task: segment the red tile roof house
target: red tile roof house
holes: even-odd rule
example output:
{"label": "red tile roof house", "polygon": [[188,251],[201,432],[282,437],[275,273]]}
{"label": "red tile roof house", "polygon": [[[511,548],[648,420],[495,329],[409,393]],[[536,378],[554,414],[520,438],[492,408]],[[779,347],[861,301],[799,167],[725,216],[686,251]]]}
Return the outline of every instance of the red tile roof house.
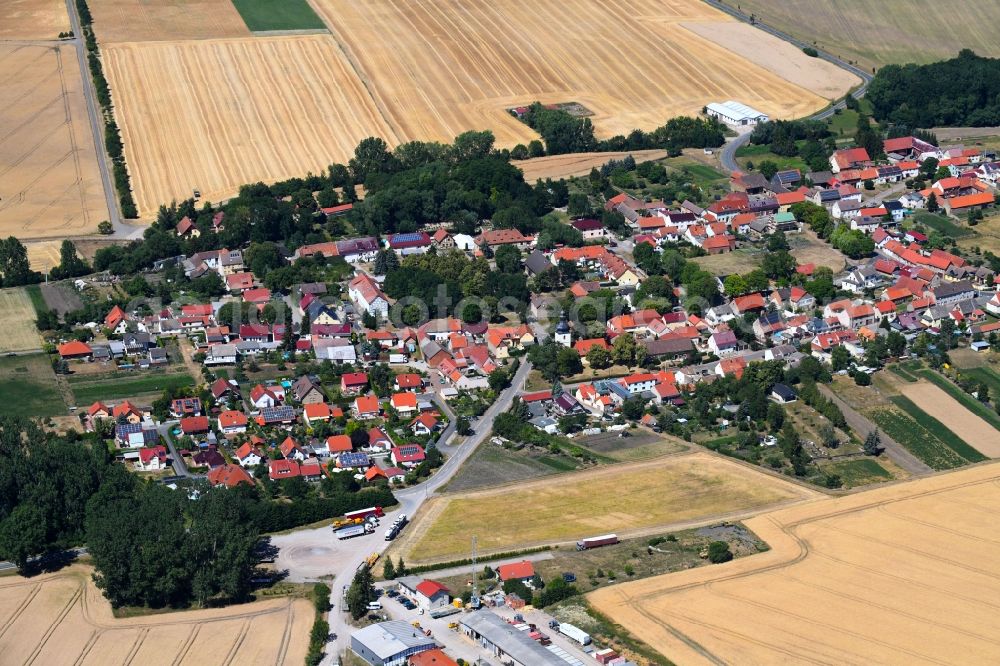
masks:
{"label": "red tile roof house", "polygon": [[394,390],[398,391],[419,391],[423,385],[422,379],[419,374],[411,373],[404,373],[396,376],[394,382]]}
{"label": "red tile roof house", "polygon": [[356,395],[364,391],[368,384],[368,377],[367,373],[361,372],[353,372],[351,373],[345,373],[341,378],[341,392],[345,395]]}
{"label": "red tile roof house", "polygon": [[288,478],[294,478],[300,476],[300,466],[298,460],[271,460],[269,463],[269,478],[275,481]]}
{"label": "red tile roof house", "polygon": [[416,591],[417,603],[419,607],[427,611],[446,606],[450,603],[450,596],[448,588],[436,581],[427,579],[416,585]]}
{"label": "red tile roof house", "polygon": [[378,418],[380,414],[380,409],[378,399],[375,395],[368,395],[366,396],[360,396],[356,398],[352,406],[352,410],[356,418],[361,419],[367,419]]}
{"label": "red tile roof house", "polygon": [[322,403],[313,403],[304,405],[303,410],[303,418],[308,426],[316,422],[321,422],[328,421],[334,417],[334,411],[328,404]]}
{"label": "red tile roof house", "polygon": [[305,453],[297,443],[296,441],[289,436],[283,441],[279,447],[279,450],[284,459],[288,459],[303,460],[307,457]]}
{"label": "red tile roof house", "polygon": [[90,346],[83,342],[75,340],[59,345],[58,352],[62,359],[85,359],[91,357],[92,351]]}
{"label": "red tile roof house", "polygon": [[370,448],[388,451],[393,447],[393,442],[386,432],[380,428],[371,428],[368,433],[369,441],[368,445]]}
{"label": "red tile roof house", "polygon": [[351,438],[346,435],[334,435],[327,438],[326,443],[327,449],[330,455],[334,455],[340,453],[349,452],[353,450],[353,446]]}
{"label": "red tile roof house", "polygon": [[195,416],[180,419],[180,426],[182,431],[185,435],[202,434],[207,433],[211,427],[207,416]]}
{"label": "red tile roof house", "polygon": [[301,463],[299,470],[302,477],[309,481],[317,481],[322,478],[323,474],[321,463],[315,458],[309,458]]}
{"label": "red tile roof house", "polygon": [[231,435],[245,433],[248,425],[248,417],[242,412],[234,410],[227,410],[220,413],[218,417],[218,426],[221,432],[225,435]]}
{"label": "red tile roof house", "polygon": [[413,414],[417,411],[417,399],[415,394],[410,392],[393,393],[390,402],[392,406],[400,416],[409,416]]}
{"label": "red tile roof house", "polygon": [[232,488],[242,484],[253,486],[254,484],[253,478],[241,467],[237,465],[227,464],[211,469],[207,476],[207,480],[213,487],[222,485],[227,488]]}
{"label": "red tile roof house", "polygon": [[401,446],[395,447],[391,450],[390,457],[394,465],[406,467],[410,467],[415,466],[424,461],[426,457],[423,447],[417,444],[406,444]]}
{"label": "red tile roof house", "polygon": [[429,413],[422,413],[410,423],[411,430],[417,435],[430,435],[439,428],[439,422],[437,417]]}
{"label": "red tile roof house", "polygon": [[261,463],[265,458],[264,454],[250,443],[246,442],[233,454],[241,466],[248,467],[252,467]]}
{"label": "red tile roof house", "polygon": [[522,560],[524,561],[501,565],[495,569],[499,578],[503,582],[510,580],[518,580],[526,583],[531,581],[535,574],[533,566],[531,562],[527,560]]}
{"label": "red tile roof house", "polygon": [[277,406],[280,401],[277,395],[269,388],[267,388],[260,384],[256,384],[250,392],[250,400],[255,408],[260,409]]}
{"label": "red tile roof house", "polygon": [[165,447],[162,445],[151,447],[146,447],[139,449],[139,461],[136,466],[139,471],[154,471],[164,469],[166,466],[167,455]]}
{"label": "red tile roof house", "polygon": [[242,272],[244,273],[237,273],[225,276],[226,284],[228,290],[235,293],[241,293],[248,290],[253,289],[256,285],[253,273]]}
{"label": "red tile roof house", "polygon": [[92,418],[109,418],[111,414],[111,410],[105,405],[99,401],[92,404],[88,409],[88,415]]}

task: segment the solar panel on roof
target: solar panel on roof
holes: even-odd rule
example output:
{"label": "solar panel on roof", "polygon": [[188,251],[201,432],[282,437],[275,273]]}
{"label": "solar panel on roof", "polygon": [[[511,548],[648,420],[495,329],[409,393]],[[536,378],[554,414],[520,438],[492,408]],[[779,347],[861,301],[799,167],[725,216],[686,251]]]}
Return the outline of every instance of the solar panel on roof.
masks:
{"label": "solar panel on roof", "polygon": [[403,233],[393,236],[393,242],[411,242],[420,240],[424,237],[422,233]]}

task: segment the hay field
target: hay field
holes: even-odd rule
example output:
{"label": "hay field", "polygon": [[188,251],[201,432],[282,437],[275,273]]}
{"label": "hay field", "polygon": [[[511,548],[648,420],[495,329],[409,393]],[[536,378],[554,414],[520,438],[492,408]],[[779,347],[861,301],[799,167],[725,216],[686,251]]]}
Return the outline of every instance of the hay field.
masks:
{"label": "hay field", "polygon": [[835,663],[840,664],[931,664],[996,663],[1000,658],[1000,614],[1000,543],[991,527],[1000,495],[1000,468],[995,463],[835,499],[818,501],[757,516],[744,523],[773,548],[768,552],[728,563],[605,588],[587,595],[595,608],[676,663],[703,664]]}
{"label": "hay field", "polygon": [[250,31],[230,0],[89,0],[88,5],[92,13],[95,33],[102,45],[112,42],[223,38],[228,37],[250,37]]}
{"label": "hay field", "polygon": [[622,536],[642,534],[669,525],[744,513],[782,503],[793,502],[816,497],[818,493],[726,459],[703,452],[637,463],[621,464],[498,488],[433,498],[412,526],[404,531],[400,546],[407,562],[414,563],[463,557],[472,535],[477,534],[481,553],[504,551],[546,543],[572,541],[597,534],[615,532]]}
{"label": "hay field", "polygon": [[30,298],[23,287],[0,289],[0,321],[2,321],[4,334],[0,338],[0,353],[40,349],[43,344],[35,326],[36,313]]}
{"label": "hay field", "polygon": [[937,386],[924,380],[899,386],[901,392],[927,414],[940,421],[957,436],[985,455],[992,458],[1000,457],[1000,433],[992,425],[968,410],[960,403]]}
{"label": "hay field", "polygon": [[235,193],[240,185],[260,180],[273,181],[320,171],[336,160],[346,160],[361,139],[371,135],[394,136],[329,35],[228,40],[111,44],[105,48],[105,66],[116,104],[116,117],[122,131],[135,199],[141,215],[150,216],[161,203],[190,196],[194,188],[200,189],[204,198],[213,202]]}
{"label": "hay field", "polygon": [[524,180],[529,183],[533,183],[537,180],[549,178],[556,179],[588,175],[592,168],[600,166],[612,159],[619,160],[631,154],[638,163],[666,158],[668,154],[666,150],[652,149],[646,150],[599,153],[581,153],[547,156],[523,160],[512,160],[511,163],[522,170],[524,174]]}
{"label": "hay field", "polygon": [[0,42],[0,236],[14,235],[20,239],[63,238],[69,235],[93,233],[99,222],[108,216],[83,94],[81,75],[73,46],[20,44]]}
{"label": "hay field", "polygon": [[950,0],[944,3],[931,0],[740,0],[741,9],[746,14],[755,13],[760,20],[807,42],[816,42],[819,46],[840,57],[859,60],[866,68],[891,63],[930,62],[955,56],[961,48],[969,48],[984,56],[1000,56],[1000,41],[996,37],[995,27],[1000,23],[1000,4],[993,0]]}
{"label": "hay field", "polygon": [[4,0],[0,5],[0,39],[23,39],[54,40],[60,32],[68,32],[71,28],[64,0]]}
{"label": "hay field", "polygon": [[77,565],[58,573],[31,578],[9,577],[0,580],[0,651],[3,663],[60,665],[149,664],[302,664],[307,650],[308,635],[314,613],[307,600],[276,599],[220,609],[181,612],[124,619],[114,619],[110,606],[90,580],[91,569]]}

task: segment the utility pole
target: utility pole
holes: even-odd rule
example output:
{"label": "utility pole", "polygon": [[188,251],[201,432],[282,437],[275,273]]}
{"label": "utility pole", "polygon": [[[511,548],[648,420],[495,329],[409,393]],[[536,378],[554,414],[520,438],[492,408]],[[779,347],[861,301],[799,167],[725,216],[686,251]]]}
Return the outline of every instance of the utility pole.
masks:
{"label": "utility pole", "polygon": [[472,591],[469,605],[473,609],[479,609],[481,605],[478,589],[477,549],[477,538],[474,534],[472,537],[472,550],[471,554],[472,570]]}

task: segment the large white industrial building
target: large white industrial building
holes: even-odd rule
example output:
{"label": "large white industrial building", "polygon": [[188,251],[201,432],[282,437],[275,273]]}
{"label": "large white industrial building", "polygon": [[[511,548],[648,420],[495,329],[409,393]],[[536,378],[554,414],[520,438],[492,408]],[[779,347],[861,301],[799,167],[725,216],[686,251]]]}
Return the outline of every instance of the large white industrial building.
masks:
{"label": "large white industrial building", "polygon": [[730,100],[720,103],[712,102],[707,105],[706,109],[707,115],[717,118],[726,124],[735,127],[752,126],[769,120],[767,115],[739,102]]}

